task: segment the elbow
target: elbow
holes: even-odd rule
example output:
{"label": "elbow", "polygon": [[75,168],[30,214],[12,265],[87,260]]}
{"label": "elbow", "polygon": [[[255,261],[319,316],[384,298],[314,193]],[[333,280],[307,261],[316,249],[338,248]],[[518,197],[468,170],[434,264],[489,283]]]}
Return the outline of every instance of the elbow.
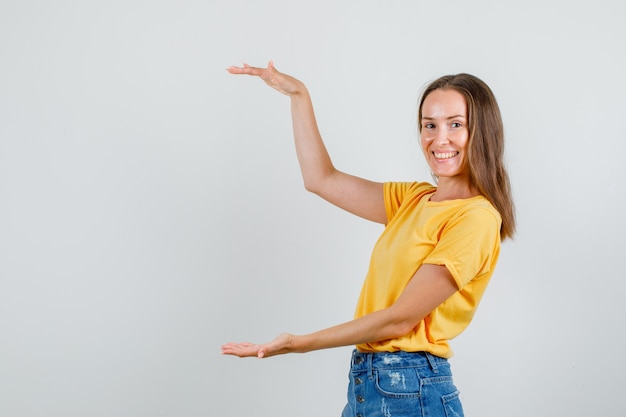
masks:
{"label": "elbow", "polygon": [[404,336],[408,334],[415,328],[416,325],[417,324],[411,321],[406,320],[395,323],[392,326],[390,330],[393,334],[392,338],[400,337]]}
{"label": "elbow", "polygon": [[316,194],[323,198],[334,188],[337,186],[337,175],[339,172],[332,166],[314,173],[307,173],[303,172],[302,178],[304,182],[304,189],[311,193]]}
{"label": "elbow", "polygon": [[304,179],[304,187],[306,191],[319,195],[319,186],[316,182]]}
{"label": "elbow", "polygon": [[421,320],[421,318],[418,319],[414,316],[409,314],[397,312],[392,310],[392,314],[388,323],[387,329],[390,337],[391,338],[401,337],[406,335],[413,331],[413,330],[418,324]]}
{"label": "elbow", "polygon": [[325,173],[318,175],[313,176],[311,175],[307,175],[303,176],[304,186],[305,190],[307,191],[323,197],[323,196],[330,186],[332,177],[332,173]]}

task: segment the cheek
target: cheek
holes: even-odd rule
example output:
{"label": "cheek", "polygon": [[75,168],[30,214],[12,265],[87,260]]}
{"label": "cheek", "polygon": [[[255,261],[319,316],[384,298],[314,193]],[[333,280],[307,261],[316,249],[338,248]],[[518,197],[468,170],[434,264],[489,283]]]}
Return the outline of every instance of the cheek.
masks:
{"label": "cheek", "polygon": [[422,151],[422,153],[427,154],[428,150],[428,147],[430,142],[426,140],[422,137],[420,140],[420,147]]}
{"label": "cheek", "polygon": [[459,135],[456,137],[455,142],[457,146],[464,150],[466,152],[469,147],[469,136],[467,132],[459,132]]}

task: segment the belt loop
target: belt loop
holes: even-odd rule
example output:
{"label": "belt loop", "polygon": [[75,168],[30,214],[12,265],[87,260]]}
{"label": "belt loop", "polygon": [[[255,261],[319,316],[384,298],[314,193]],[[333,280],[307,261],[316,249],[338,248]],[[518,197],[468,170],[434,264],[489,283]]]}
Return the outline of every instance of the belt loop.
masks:
{"label": "belt loop", "polygon": [[438,373],[438,368],[435,360],[433,355],[432,354],[428,352],[424,352],[430,365],[433,372],[434,373]]}
{"label": "belt loop", "polygon": [[370,380],[373,379],[373,359],[374,353],[370,353],[372,352],[368,353],[367,352],[366,358],[367,356],[367,361],[368,377]]}

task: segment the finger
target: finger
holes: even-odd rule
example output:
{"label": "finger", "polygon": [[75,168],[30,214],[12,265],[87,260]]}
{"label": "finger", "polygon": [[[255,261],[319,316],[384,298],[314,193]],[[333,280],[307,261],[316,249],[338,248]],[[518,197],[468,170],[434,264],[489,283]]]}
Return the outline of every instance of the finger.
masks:
{"label": "finger", "polygon": [[231,343],[224,344],[221,348],[221,353],[227,355],[231,355],[241,357],[257,356],[258,352],[258,345],[247,342],[237,343]]}
{"label": "finger", "polygon": [[266,80],[269,84],[280,91],[284,93],[284,91],[278,87],[279,83],[277,77],[278,73],[279,74],[278,70],[274,67],[273,61],[269,61],[267,69],[268,76]]}
{"label": "finger", "polygon": [[263,74],[264,69],[255,67],[252,67],[246,64],[245,63],[243,67],[231,66],[227,68],[227,71],[232,74],[244,74],[248,75],[259,76]]}
{"label": "finger", "polygon": [[226,350],[222,352],[222,354],[227,355],[235,356],[243,358],[244,357],[254,356],[256,355],[256,351],[236,350]]}
{"label": "finger", "polygon": [[272,59],[268,63],[267,70],[270,75],[271,78],[274,79],[276,75],[280,74],[280,73],[276,68]]}
{"label": "finger", "polygon": [[260,359],[276,355],[276,354],[280,354],[281,350],[281,343],[277,342],[278,338],[266,344],[259,346],[258,347],[257,357]]}
{"label": "finger", "polygon": [[252,344],[249,342],[228,342],[221,346],[223,347],[227,347],[242,346],[248,346]]}
{"label": "finger", "polygon": [[223,353],[231,353],[239,351],[249,348],[252,344],[248,343],[234,343],[230,342],[232,343],[228,343],[221,346],[221,349]]}
{"label": "finger", "polygon": [[222,346],[223,348],[238,349],[246,349],[248,348],[257,346],[258,345],[251,343],[247,342],[243,342],[241,343],[228,343]]}

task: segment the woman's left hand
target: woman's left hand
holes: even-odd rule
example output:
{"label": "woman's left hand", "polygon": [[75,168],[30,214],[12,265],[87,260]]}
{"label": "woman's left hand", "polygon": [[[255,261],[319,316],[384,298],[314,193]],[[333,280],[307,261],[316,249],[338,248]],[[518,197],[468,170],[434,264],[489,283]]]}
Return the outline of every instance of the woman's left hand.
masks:
{"label": "woman's left hand", "polygon": [[221,347],[221,353],[240,357],[254,357],[263,358],[288,353],[292,352],[292,343],[293,335],[287,333],[283,333],[270,342],[265,344],[256,344],[245,342],[236,343],[232,342],[226,344]]}

